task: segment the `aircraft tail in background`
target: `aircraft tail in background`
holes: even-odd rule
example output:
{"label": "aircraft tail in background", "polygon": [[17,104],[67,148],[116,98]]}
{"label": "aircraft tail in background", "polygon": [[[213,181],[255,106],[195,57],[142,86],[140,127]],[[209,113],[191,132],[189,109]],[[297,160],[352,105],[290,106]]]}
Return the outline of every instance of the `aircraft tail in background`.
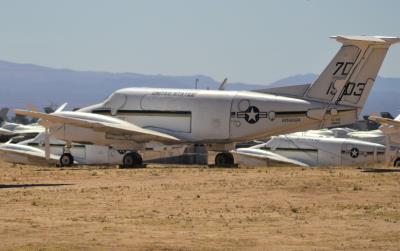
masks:
{"label": "aircraft tail in background", "polygon": [[2,108],[0,111],[0,123],[7,121],[8,121],[8,119],[7,115],[9,111],[9,108]]}

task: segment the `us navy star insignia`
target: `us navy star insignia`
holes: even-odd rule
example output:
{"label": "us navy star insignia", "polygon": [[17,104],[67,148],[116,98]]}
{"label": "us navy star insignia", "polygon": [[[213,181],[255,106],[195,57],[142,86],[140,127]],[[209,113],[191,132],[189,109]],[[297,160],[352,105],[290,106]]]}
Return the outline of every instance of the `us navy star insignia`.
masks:
{"label": "us navy star insignia", "polygon": [[359,150],[356,148],[352,148],[350,151],[350,156],[353,158],[357,158],[359,155]]}
{"label": "us navy star insignia", "polygon": [[[253,107],[252,106],[250,112],[246,113],[246,121],[251,123],[252,122],[257,122],[259,118],[259,112],[257,108]],[[257,112],[254,111],[256,110]]]}
{"label": "us navy star insignia", "polygon": [[258,108],[255,106],[249,106],[246,111],[242,112],[238,112],[237,115],[238,118],[244,118],[249,124],[253,124],[259,121],[260,118],[267,118],[267,112],[260,112]]}

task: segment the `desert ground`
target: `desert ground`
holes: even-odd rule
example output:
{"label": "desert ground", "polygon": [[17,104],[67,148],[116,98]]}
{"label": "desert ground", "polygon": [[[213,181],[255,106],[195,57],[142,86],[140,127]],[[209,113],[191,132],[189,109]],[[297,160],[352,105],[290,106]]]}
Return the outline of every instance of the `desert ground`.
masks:
{"label": "desert ground", "polygon": [[381,169],[349,167],[337,167],[318,169],[290,167],[269,167],[222,169],[201,167],[167,166],[150,166],[145,169],[121,169],[106,167],[79,167],[68,169],[48,167],[23,166],[0,163],[0,250],[7,250],[304,250],[400,250],[400,172]]}

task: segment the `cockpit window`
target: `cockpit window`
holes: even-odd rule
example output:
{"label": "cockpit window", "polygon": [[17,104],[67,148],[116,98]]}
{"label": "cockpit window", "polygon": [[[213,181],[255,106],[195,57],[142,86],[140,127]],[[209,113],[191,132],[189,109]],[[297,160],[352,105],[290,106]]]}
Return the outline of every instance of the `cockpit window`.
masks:
{"label": "cockpit window", "polygon": [[107,108],[114,109],[118,109],[122,107],[125,104],[126,100],[126,95],[119,93],[113,93],[104,103],[104,107]]}

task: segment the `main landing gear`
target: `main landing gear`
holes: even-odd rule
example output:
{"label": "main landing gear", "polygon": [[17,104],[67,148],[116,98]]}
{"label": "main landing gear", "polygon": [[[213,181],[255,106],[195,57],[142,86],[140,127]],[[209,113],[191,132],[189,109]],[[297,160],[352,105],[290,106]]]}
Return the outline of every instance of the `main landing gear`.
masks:
{"label": "main landing gear", "polygon": [[394,161],[393,166],[396,167],[400,167],[400,158],[398,158]]}
{"label": "main landing gear", "polygon": [[234,159],[233,155],[231,153],[227,152],[221,152],[223,153],[218,153],[215,158],[215,166],[222,167],[233,167],[235,166]]}
{"label": "main landing gear", "polygon": [[140,154],[136,152],[127,152],[123,158],[123,162],[121,166],[119,167],[124,168],[141,168],[145,167],[143,164],[143,160]]}
{"label": "main landing gear", "polygon": [[60,167],[69,167],[73,166],[74,162],[74,158],[70,151],[70,150],[72,146],[70,142],[67,142],[66,146],[64,148],[63,154],[61,156],[59,160],[60,164]]}
{"label": "main landing gear", "polygon": [[74,159],[71,153],[63,153],[61,156],[59,162],[60,160],[60,166],[63,167],[71,167],[74,163]]}

